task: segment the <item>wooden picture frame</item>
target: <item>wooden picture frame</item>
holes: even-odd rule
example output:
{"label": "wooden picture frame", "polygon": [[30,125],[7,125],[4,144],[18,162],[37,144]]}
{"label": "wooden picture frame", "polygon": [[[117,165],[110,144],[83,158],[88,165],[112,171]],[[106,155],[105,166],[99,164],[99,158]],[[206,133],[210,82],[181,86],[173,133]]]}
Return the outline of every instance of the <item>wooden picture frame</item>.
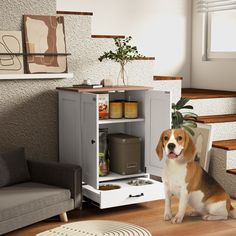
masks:
{"label": "wooden picture frame", "polygon": [[24,29],[24,36],[26,52],[26,73],[67,73],[67,64],[65,35],[64,24],[64,16],[54,16],[32,15],[23,15]]}

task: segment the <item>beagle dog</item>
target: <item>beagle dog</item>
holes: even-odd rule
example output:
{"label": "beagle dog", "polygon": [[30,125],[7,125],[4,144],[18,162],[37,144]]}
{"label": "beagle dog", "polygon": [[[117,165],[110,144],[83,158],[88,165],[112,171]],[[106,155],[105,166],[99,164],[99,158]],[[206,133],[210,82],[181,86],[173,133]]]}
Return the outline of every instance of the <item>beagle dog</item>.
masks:
{"label": "beagle dog", "polygon": [[[195,211],[189,214],[192,216],[202,216],[202,219],[207,220],[225,220],[229,216],[236,219],[236,209],[233,208],[231,204],[229,195],[224,190],[208,173],[203,170],[198,162],[194,160],[195,158],[196,148],[190,136],[187,132],[180,128],[181,129],[170,129],[163,131],[156,149],[157,154],[162,161],[164,153],[166,159],[164,164],[163,175],[162,179],[164,184],[165,194],[165,203],[164,220],[171,220],[172,223],[181,223],[184,217],[187,205],[188,203]],[[171,206],[171,196],[173,195],[177,196],[179,199],[178,213],[173,217],[172,215]]]}

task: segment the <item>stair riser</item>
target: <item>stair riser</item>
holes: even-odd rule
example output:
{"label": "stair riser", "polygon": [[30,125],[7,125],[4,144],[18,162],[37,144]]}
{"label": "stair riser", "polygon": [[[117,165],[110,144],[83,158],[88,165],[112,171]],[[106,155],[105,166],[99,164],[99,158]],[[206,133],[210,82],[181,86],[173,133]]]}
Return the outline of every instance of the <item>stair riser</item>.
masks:
{"label": "stair riser", "polygon": [[194,99],[189,102],[194,108],[193,111],[194,112],[200,116],[211,115],[217,115],[232,114],[236,114],[236,98],[214,98],[210,99]]}
{"label": "stair riser", "polygon": [[[106,79],[111,79],[113,82],[113,84],[117,84],[117,80],[120,69],[119,64],[114,62],[110,60],[105,60],[101,62],[97,59],[106,51],[113,50],[115,49],[114,42],[112,38],[90,38],[86,39],[77,39],[78,50],[75,51],[72,56],[70,56],[68,60],[73,60],[77,62],[69,69],[80,76],[76,76],[79,80],[78,84],[79,83],[86,79],[90,79],[92,83],[100,83],[101,80]],[[134,60],[126,65],[126,71],[128,75],[128,83],[133,85],[137,84],[142,85],[151,86],[153,79],[154,69],[154,65],[155,61],[151,60]]]}
{"label": "stair riser", "polygon": [[[66,32],[74,32],[69,34],[69,37],[65,38],[68,43],[71,39],[69,38],[76,39],[83,39],[90,38],[91,36],[91,26],[92,18],[91,16],[87,16],[69,15],[64,15],[64,20],[65,28]],[[66,46],[67,44],[67,48],[71,46],[69,45],[77,45],[75,44],[71,44],[67,43]],[[73,53],[76,51],[74,47],[73,51],[69,51],[68,49],[68,52]]]}
{"label": "stair riser", "polygon": [[230,169],[236,169],[236,150],[232,151],[227,151],[227,161],[226,166],[227,170]]}
{"label": "stair riser", "polygon": [[211,156],[209,171],[210,174],[226,191],[231,196],[235,198],[236,196],[236,175],[228,174],[226,171],[226,160],[224,156],[222,155],[218,155],[215,151],[215,147],[212,151]]}
{"label": "stair riser", "polygon": [[[153,80],[150,85],[154,90],[165,91],[169,91],[171,92],[172,102],[176,103],[180,98],[181,96],[181,89],[182,81],[180,80],[164,80],[156,81],[158,80]],[[140,82],[141,84],[141,81]]]}
{"label": "stair riser", "polygon": [[212,133],[213,137],[212,140],[214,141],[221,140],[236,139],[236,122],[226,122],[222,123],[217,123],[207,124],[210,125],[212,128]]}
{"label": "stair riser", "polygon": [[231,169],[236,169],[236,150],[226,150],[218,148],[212,148],[211,156],[212,158],[219,157],[225,158],[226,164],[225,162],[226,170]]}

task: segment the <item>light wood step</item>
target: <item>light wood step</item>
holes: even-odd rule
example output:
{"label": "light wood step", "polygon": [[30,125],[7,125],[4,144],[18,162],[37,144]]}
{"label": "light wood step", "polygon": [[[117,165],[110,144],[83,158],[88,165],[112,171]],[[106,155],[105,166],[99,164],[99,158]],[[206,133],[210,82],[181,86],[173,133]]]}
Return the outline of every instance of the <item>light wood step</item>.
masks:
{"label": "light wood step", "polygon": [[224,140],[214,141],[212,144],[213,147],[218,148],[219,148],[230,151],[235,150],[236,150],[236,139],[231,139],[229,140]]}
{"label": "light wood step", "polygon": [[84,12],[70,11],[57,11],[56,13],[60,15],[73,15],[88,16],[93,16],[93,12]]}
{"label": "light wood step", "polygon": [[153,76],[153,80],[157,81],[156,80],[158,81],[159,80],[183,80],[183,77],[177,76],[159,76],[155,75],[157,76]]}
{"label": "light wood step", "polygon": [[144,56],[142,57],[137,57],[130,60],[153,60],[151,61],[155,60],[155,57],[149,56],[150,57]]}
{"label": "light wood step", "polygon": [[197,118],[197,122],[206,124],[209,123],[221,123],[232,122],[236,122],[236,114],[228,114],[224,115],[218,115],[202,116],[198,116]]}
{"label": "light wood step", "polygon": [[232,91],[228,91],[212,90],[203,89],[191,88],[183,88],[182,91],[182,97],[188,98],[191,99],[202,99],[219,98],[223,98],[236,97],[236,92]]}
{"label": "light wood step", "polygon": [[[91,35],[91,38],[100,39],[123,39],[126,37],[123,35]],[[139,56],[141,57],[137,57],[130,60],[155,60],[155,57],[151,56]]]}
{"label": "light wood step", "polygon": [[231,170],[227,170],[227,174],[228,173],[236,175],[236,169],[229,169]]}
{"label": "light wood step", "polygon": [[225,160],[226,170],[228,170],[236,168],[236,139],[230,139],[226,140],[221,140],[213,141],[212,145],[211,156],[213,158],[219,157],[220,158],[224,158]]}
{"label": "light wood step", "polygon": [[222,115],[202,116],[198,116],[197,118],[197,122],[209,126],[211,126],[212,132],[212,139],[213,141],[224,140],[229,140],[236,139],[236,114],[232,114],[232,115],[227,114],[226,115]]}
{"label": "light wood step", "polygon": [[122,39],[126,37],[123,35],[91,35],[92,38],[111,38],[115,39],[119,38]]}

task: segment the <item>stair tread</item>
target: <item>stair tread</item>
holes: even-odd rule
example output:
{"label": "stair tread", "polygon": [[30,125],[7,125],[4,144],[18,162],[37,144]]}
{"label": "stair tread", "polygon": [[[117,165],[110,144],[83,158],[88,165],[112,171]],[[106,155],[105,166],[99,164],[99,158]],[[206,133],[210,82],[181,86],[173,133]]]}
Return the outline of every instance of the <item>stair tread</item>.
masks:
{"label": "stair tread", "polygon": [[125,35],[91,35],[92,38],[115,38],[113,39],[117,38],[120,38],[121,39],[125,38]]}
{"label": "stair tread", "polygon": [[183,77],[177,76],[161,76],[155,75],[154,77],[153,75],[153,80],[183,80]]}
{"label": "stair tread", "polygon": [[197,122],[202,123],[218,123],[231,122],[235,122],[236,120],[236,114],[229,114],[225,115],[218,115],[202,116],[198,116],[197,118]]}
{"label": "stair tread", "polygon": [[236,139],[232,139],[230,140],[225,140],[213,141],[212,146],[214,147],[223,149],[228,150],[236,150]]}
{"label": "stair tread", "polygon": [[84,12],[70,11],[56,11],[57,14],[70,15],[74,15],[89,16],[93,16],[93,12]]}
{"label": "stair tread", "polygon": [[236,176],[236,169],[230,169],[226,171],[231,174],[235,174]]}
{"label": "stair tread", "polygon": [[130,60],[155,60],[155,57],[151,56],[139,56],[141,57],[137,57]]}
{"label": "stair tread", "polygon": [[183,88],[182,91],[182,97],[188,98],[191,99],[204,99],[217,98],[221,98],[236,97],[236,92],[234,91],[230,91],[212,90],[205,89],[189,88]]}

